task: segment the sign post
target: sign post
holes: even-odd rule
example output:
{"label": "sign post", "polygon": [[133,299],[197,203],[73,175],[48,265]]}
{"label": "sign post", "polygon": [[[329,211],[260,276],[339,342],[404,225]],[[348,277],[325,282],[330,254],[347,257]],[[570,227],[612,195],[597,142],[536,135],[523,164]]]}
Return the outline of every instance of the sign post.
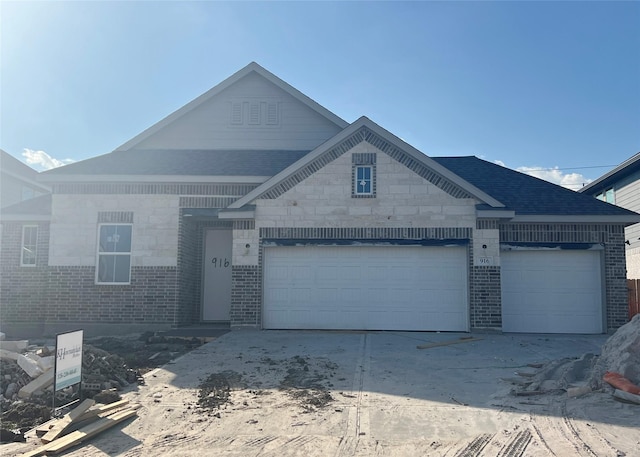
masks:
{"label": "sign post", "polygon": [[83,330],[69,332],[56,335],[56,352],[54,374],[54,384],[53,407],[55,412],[56,406],[56,399],[57,393],[61,390],[78,385],[78,398],[73,399],[74,394],[68,399],[72,401],[58,407],[62,407],[80,400],[81,392],[83,350]]}

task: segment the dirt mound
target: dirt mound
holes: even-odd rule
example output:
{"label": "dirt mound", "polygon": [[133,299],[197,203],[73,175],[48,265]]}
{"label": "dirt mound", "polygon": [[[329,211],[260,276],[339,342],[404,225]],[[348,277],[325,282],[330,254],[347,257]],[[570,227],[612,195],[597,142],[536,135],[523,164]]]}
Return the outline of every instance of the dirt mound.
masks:
{"label": "dirt mound", "polygon": [[640,313],[629,322],[617,330],[607,341],[603,347],[601,355],[596,364],[592,372],[590,380],[590,385],[596,389],[603,386],[602,378],[606,371],[618,372],[635,384],[640,386]]}
{"label": "dirt mound", "polygon": [[242,376],[239,373],[229,370],[218,373],[214,373],[207,377],[199,386],[199,393],[198,404],[203,411],[211,412],[220,408],[224,405],[231,402],[230,396],[231,390],[243,388]]}

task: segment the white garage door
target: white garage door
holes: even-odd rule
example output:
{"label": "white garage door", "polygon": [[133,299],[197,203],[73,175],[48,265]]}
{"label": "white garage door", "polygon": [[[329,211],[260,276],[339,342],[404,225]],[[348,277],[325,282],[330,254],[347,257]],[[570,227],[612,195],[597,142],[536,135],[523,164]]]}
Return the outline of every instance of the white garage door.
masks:
{"label": "white garage door", "polygon": [[502,251],[501,257],[502,304],[503,332],[549,333],[578,333],[591,334],[602,333],[603,325],[601,282],[600,252],[584,250],[561,250],[545,251],[526,250],[522,251]]}
{"label": "white garage door", "polygon": [[263,327],[274,329],[335,329],[468,331],[467,268],[466,247],[377,246],[297,246],[293,247],[265,247]]}

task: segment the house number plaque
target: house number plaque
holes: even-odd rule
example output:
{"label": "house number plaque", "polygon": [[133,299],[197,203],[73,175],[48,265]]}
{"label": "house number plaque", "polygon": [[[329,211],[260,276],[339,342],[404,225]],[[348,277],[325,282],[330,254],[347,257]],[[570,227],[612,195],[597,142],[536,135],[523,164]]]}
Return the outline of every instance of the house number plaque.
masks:
{"label": "house number plaque", "polygon": [[229,259],[226,258],[222,259],[224,258],[213,257],[211,261],[211,264],[212,262],[214,268],[228,268],[230,264]]}

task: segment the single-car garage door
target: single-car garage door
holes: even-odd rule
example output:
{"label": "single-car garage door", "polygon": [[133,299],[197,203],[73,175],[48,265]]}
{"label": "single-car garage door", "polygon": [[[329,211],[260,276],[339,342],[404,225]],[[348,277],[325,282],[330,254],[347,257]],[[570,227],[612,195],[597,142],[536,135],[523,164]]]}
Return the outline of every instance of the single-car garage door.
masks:
{"label": "single-car garage door", "polygon": [[273,329],[336,329],[468,331],[467,262],[466,247],[419,246],[278,246],[264,248],[264,294],[263,327]]}
{"label": "single-car garage door", "polygon": [[603,324],[600,251],[586,250],[516,250],[501,252],[502,312],[504,332],[602,334]]}

